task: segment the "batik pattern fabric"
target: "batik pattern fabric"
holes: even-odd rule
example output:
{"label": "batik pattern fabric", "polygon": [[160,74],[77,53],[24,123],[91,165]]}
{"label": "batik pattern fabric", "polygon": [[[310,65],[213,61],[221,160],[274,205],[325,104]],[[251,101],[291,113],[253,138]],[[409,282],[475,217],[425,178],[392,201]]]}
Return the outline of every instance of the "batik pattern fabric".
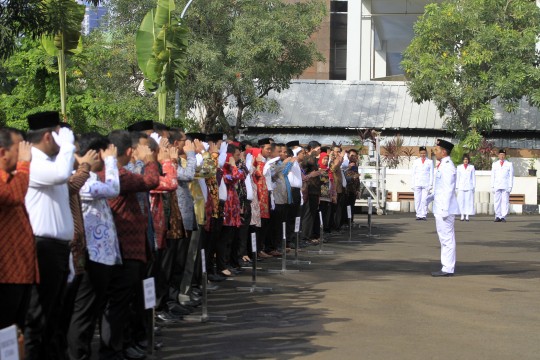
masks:
{"label": "batik pattern fabric", "polygon": [[190,231],[196,230],[194,207],[194,201],[188,184],[195,179],[196,163],[195,152],[190,151],[186,153],[186,158],[181,158],[177,171],[178,186],[177,191],[177,198],[179,207],[182,217],[185,230]]}
{"label": "batik pattern fabric", "polygon": [[176,161],[166,160],[161,163],[161,170],[163,175],[159,176],[159,186],[150,192],[150,208],[152,216],[154,234],[154,238],[158,249],[163,249],[166,245],[166,237],[168,229],[168,223],[165,211],[165,206],[164,195],[168,192],[176,191],[178,186],[177,173],[177,166]]}
{"label": "batik pattern fabric", "polygon": [[223,180],[227,188],[227,199],[224,206],[224,217],[223,226],[241,227],[242,222],[240,208],[240,202],[236,188],[236,184],[240,181],[245,179],[245,172],[239,169],[235,166],[230,165],[229,163],[225,163],[223,167]]}
{"label": "batik pattern fabric", "polygon": [[89,259],[94,262],[106,265],[116,265],[122,263],[119,242],[116,227],[111,209],[107,200],[118,196],[120,191],[119,171],[117,165],[117,160],[111,156],[105,159],[105,170],[104,174],[105,178],[102,183],[96,173],[90,172],[89,177],[79,192],[81,200],[82,211],[86,238],[86,245]]}
{"label": "batik pattern fabric", "polygon": [[255,160],[253,165],[255,169],[252,175],[253,180],[254,179],[257,191],[258,200],[260,211],[260,218],[270,219],[270,211],[269,194],[265,177],[263,174],[263,171],[265,163],[263,161]]}
{"label": "batik pattern fabric", "polygon": [[25,198],[29,185],[29,174],[30,162],[18,161],[15,174],[10,174],[0,169],[0,226],[2,233],[0,240],[0,283],[23,284],[31,284],[39,282],[39,276],[37,263],[36,248],[32,229],[25,206]]}
{"label": "batik pattern fabric", "polygon": [[85,234],[85,230],[81,208],[81,201],[79,192],[88,179],[89,178],[90,166],[88,163],[83,163],[78,166],[77,171],[69,178],[68,182],[70,209],[74,224],[74,237],[70,244],[70,248],[72,256],[72,262],[75,276],[81,274],[85,271],[86,260],[87,254]]}

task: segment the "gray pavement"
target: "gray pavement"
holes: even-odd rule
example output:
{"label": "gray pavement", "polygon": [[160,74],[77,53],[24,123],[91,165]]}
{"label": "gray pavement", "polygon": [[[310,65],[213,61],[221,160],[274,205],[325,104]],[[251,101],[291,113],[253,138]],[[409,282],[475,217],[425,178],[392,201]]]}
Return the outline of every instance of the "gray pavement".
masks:
{"label": "gray pavement", "polygon": [[[324,249],[335,250],[336,255],[313,255],[302,252],[300,258],[313,261],[312,265],[288,267],[302,269],[300,273],[283,275],[259,272],[258,285],[274,287],[271,294],[237,292],[235,287],[251,285],[251,272],[247,271],[231,280],[220,283],[221,289],[209,295],[209,314],[227,315],[227,321],[202,323],[183,323],[165,328],[160,339],[166,347],[155,354],[158,359],[459,359],[540,359],[540,216],[511,216],[506,223],[493,223],[491,217],[474,217],[469,223],[456,221],[457,253],[456,277],[448,278],[432,278],[429,272],[439,270],[439,245],[432,216],[427,222],[415,221],[412,215],[375,216],[373,233],[379,237],[367,238],[367,228],[354,229],[354,239],[363,241],[359,244],[337,243],[348,238],[348,233],[330,238]],[[276,258],[258,264],[264,269],[280,269],[282,262]],[[359,215],[357,224],[365,221],[365,215]]]}

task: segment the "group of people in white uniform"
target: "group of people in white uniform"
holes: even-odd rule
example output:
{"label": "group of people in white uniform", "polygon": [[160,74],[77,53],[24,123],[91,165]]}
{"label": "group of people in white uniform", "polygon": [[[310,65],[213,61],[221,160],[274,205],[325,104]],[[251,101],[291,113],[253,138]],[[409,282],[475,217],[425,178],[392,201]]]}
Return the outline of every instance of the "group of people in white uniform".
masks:
{"label": "group of people in white uniform", "polygon": [[[506,222],[506,217],[509,211],[509,200],[513,185],[513,167],[512,163],[506,160],[506,150],[500,149],[498,156],[498,160],[492,164],[491,179],[491,188],[494,199],[495,222]],[[412,169],[412,177],[411,186],[414,192],[414,199],[416,216],[416,220],[427,220],[428,205],[426,201],[429,194],[433,189],[433,180],[434,170],[433,161],[427,158],[427,148],[422,145],[419,149],[419,157],[413,162]],[[469,155],[465,154],[462,159],[462,163],[456,167],[456,183],[455,188],[461,221],[470,221],[470,216],[475,215],[474,197],[476,186],[476,177],[474,165],[470,163],[471,160]]]}
{"label": "group of people in white uniform", "polygon": [[[437,233],[441,244],[441,261],[442,267],[440,271],[432,272],[432,276],[439,277],[443,276],[447,277],[453,275],[456,261],[454,221],[456,215],[461,215],[460,220],[469,222],[470,216],[475,214],[474,201],[474,196],[476,185],[476,178],[474,165],[470,164],[470,158],[468,154],[463,156],[463,163],[455,167],[450,157],[454,144],[438,138],[434,151],[438,163],[434,169],[433,161],[427,158],[427,149],[423,146],[419,148],[420,157],[414,161],[412,168],[412,188],[414,193],[416,220],[426,221],[429,202],[433,202],[433,212],[436,222]],[[513,164],[506,160],[506,151],[502,148],[497,155],[499,159],[492,164],[491,179],[491,187],[494,199],[495,222],[505,222],[509,209],[509,198],[513,185]]]}

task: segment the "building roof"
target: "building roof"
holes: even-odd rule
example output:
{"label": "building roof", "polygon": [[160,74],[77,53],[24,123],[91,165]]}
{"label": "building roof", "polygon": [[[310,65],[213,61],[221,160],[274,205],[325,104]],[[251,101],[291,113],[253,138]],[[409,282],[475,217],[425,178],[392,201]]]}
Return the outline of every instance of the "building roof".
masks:
{"label": "building roof", "polygon": [[[415,103],[408,94],[406,82],[377,82],[318,80],[297,80],[292,82],[290,88],[279,93],[273,91],[268,95],[279,102],[281,109],[278,114],[262,113],[245,125],[251,128],[337,128],[355,129],[362,128],[389,129],[398,130],[406,129],[415,130],[444,130],[444,119],[440,117],[435,105],[431,102]],[[540,113],[537,108],[529,106],[523,99],[515,114],[506,112],[499,106],[495,105],[496,115],[495,129],[517,131],[540,131]]]}

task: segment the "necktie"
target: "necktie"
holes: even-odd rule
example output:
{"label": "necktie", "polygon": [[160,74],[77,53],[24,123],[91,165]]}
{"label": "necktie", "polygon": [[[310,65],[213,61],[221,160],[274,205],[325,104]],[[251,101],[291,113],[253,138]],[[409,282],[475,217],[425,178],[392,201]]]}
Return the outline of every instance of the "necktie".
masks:
{"label": "necktie", "polygon": [[440,161],[437,166],[437,170],[438,169],[441,163]]}
{"label": "necktie", "polygon": [[425,158],[422,158],[422,164],[424,164],[425,160]]}
{"label": "necktie", "polygon": [[468,164],[464,164],[464,168],[467,169]]}
{"label": "necktie", "polygon": [[504,160],[501,160],[500,163],[501,166],[503,166]]}

